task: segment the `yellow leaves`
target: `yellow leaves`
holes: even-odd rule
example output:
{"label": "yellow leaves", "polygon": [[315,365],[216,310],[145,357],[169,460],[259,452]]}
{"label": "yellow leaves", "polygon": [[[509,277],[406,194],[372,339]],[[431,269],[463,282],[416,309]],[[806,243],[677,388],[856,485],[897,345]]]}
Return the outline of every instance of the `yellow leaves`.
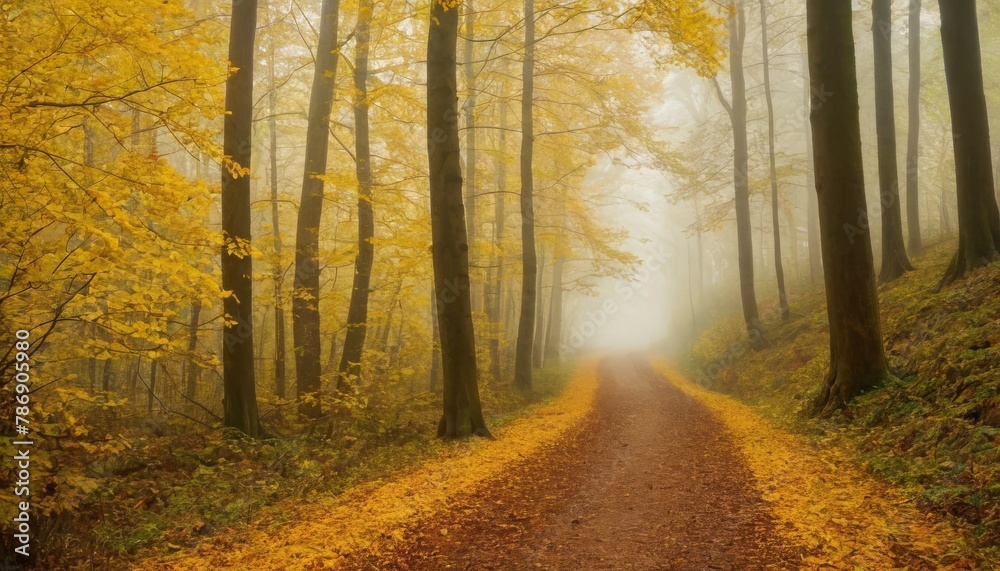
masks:
{"label": "yellow leaves", "polygon": [[[709,407],[725,424],[754,474],[757,487],[777,518],[779,532],[794,544],[807,547],[810,551],[802,561],[811,568],[860,569],[894,569],[898,567],[893,552],[903,552],[914,558],[933,561],[944,555],[950,546],[961,542],[961,536],[918,509],[894,490],[861,470],[841,454],[812,447],[761,418],[749,407],[721,394],[706,391],[687,381],[662,361],[654,365],[671,383]],[[952,568],[940,564],[939,569]]]}
{"label": "yellow leaves", "polygon": [[[422,519],[447,508],[452,498],[472,490],[504,472],[510,465],[525,458],[544,453],[545,449],[564,440],[569,431],[574,430],[591,410],[597,385],[595,364],[590,363],[582,367],[562,394],[550,403],[539,405],[530,415],[512,422],[496,431],[497,441],[451,442],[438,458],[388,482],[363,485],[347,491],[338,498],[325,498],[306,506],[296,505],[296,519],[279,533],[272,530],[251,532],[247,541],[235,546],[213,546],[214,560],[208,561],[197,552],[182,553],[140,563],[135,569],[147,571],[169,569],[189,571],[260,568],[280,568],[290,571],[306,571],[310,562],[298,556],[304,553],[320,558],[331,568],[339,568],[344,555],[362,549],[377,552],[382,545],[404,539],[408,530],[419,526]],[[442,528],[436,532],[446,536],[449,530]]]}

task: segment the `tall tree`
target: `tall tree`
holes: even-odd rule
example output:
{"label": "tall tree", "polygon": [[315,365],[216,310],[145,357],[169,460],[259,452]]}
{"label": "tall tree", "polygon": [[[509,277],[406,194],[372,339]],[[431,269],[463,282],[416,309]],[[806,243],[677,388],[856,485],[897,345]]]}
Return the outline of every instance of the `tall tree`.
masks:
{"label": "tall tree", "polygon": [[[496,272],[494,279],[494,289],[492,303],[490,307],[490,321],[495,324],[502,323],[503,293],[505,256],[503,250],[503,244],[506,216],[505,206],[506,178],[506,167],[505,156],[506,150],[507,106],[505,102],[500,104],[499,114],[498,149],[494,156],[494,166],[496,174],[496,189],[494,207],[494,243]],[[489,343],[492,376],[495,382],[499,381],[502,373],[501,350],[501,342],[504,336],[504,327],[497,327]]]}
{"label": "tall tree", "polygon": [[285,362],[286,346],[284,300],[283,290],[284,272],[282,266],[282,240],[278,194],[279,186],[278,182],[277,107],[277,85],[275,77],[275,48],[273,34],[269,39],[268,66],[268,107],[269,111],[268,124],[269,154],[269,178],[271,209],[272,235],[274,243],[274,262],[272,266],[272,277],[274,292],[275,382],[275,393],[278,398],[284,399],[286,395],[286,371]]}
{"label": "tall tree", "polygon": [[922,0],[909,0],[909,12],[908,25],[909,41],[908,45],[909,65],[908,114],[908,137],[906,171],[906,194],[908,237],[908,252],[910,256],[919,256],[922,252],[922,245],[920,225],[919,192],[919,166],[921,67],[921,18]]}
{"label": "tall tree", "polygon": [[222,228],[225,238],[221,255],[222,289],[232,293],[224,299],[225,323],[223,337],[224,424],[242,431],[252,437],[260,436],[255,381],[253,334],[253,273],[251,250],[251,221],[249,168],[251,163],[253,107],[253,67],[257,12],[257,0],[233,0],[229,47],[229,63],[236,71],[226,79],[223,151],[230,162],[222,171]]}
{"label": "tall tree", "polygon": [[555,260],[553,268],[552,289],[550,301],[548,327],[546,338],[544,363],[558,363],[560,359],[559,347],[561,343],[562,327],[563,283],[563,273],[566,260],[556,245]]}
{"label": "tall tree", "polygon": [[374,254],[373,242],[375,227],[372,199],[372,178],[369,127],[369,107],[367,86],[369,70],[370,32],[373,6],[371,0],[360,0],[356,36],[356,48],[354,72],[355,156],[358,187],[358,235],[353,286],[347,321],[347,329],[339,371],[338,388],[344,388],[346,383],[360,375],[362,358],[367,328],[369,295]]}
{"label": "tall tree", "polygon": [[903,234],[899,186],[895,124],[892,58],[892,23],[891,0],[873,0],[872,5],[873,22],[872,26],[874,54],[876,122],[882,228],[882,261],[879,279],[882,283],[891,282],[913,269],[907,256]]}
{"label": "tall tree", "polygon": [[867,212],[860,127],[855,52],[852,30],[852,0],[807,0],[807,29],[811,84],[814,91],[834,93],[824,103],[813,108],[811,117],[815,156],[816,190],[819,204],[830,338],[830,368],[816,406],[818,411],[831,410],[842,406],[855,395],[889,377],[883,346],[870,237],[868,233],[855,227],[859,211]]}
{"label": "tall tree", "polygon": [[807,201],[807,229],[810,270],[810,282],[814,284],[823,279],[823,265],[819,225],[818,200],[815,192],[814,159],[812,135],[809,117],[813,107],[813,95],[808,77],[809,69],[808,55],[804,58],[803,81],[805,97],[804,118],[807,163],[806,167]]}
{"label": "tall tree", "polygon": [[[477,102],[475,59],[475,25],[476,15],[473,5],[473,0],[467,0],[465,4],[465,27],[464,60],[463,64],[467,94],[464,109],[466,124],[466,157],[465,182],[466,186],[465,201],[468,234],[470,245],[470,264],[475,268],[477,263],[477,251],[475,246],[477,230],[476,220],[477,148],[477,134],[475,110]],[[478,307],[480,297],[473,291],[473,307]],[[473,280],[473,288],[477,287],[477,280]]]}
{"label": "tall tree", "polygon": [[975,0],[939,0],[946,81],[948,90],[952,122],[958,198],[959,240],[958,250],[942,281],[942,285],[960,279],[968,271],[984,266],[998,259],[1000,250],[1000,217],[995,197],[988,117],[984,89],[976,5]]}
{"label": "tall tree", "polygon": [[746,87],[743,63],[743,54],[746,32],[745,14],[742,0],[734,0],[729,18],[730,73],[732,86],[732,103],[727,102],[716,79],[715,84],[717,96],[730,116],[734,138],[734,179],[740,289],[743,315],[751,347],[758,351],[768,346],[763,325],[759,315],[754,284],[754,259],[752,229],[749,196],[749,172]]}
{"label": "tall tree", "polygon": [[296,233],[294,292],[292,308],[294,353],[296,357],[296,378],[300,414],[312,418],[318,418],[322,412],[318,397],[321,387],[320,291],[319,232],[323,206],[324,183],[321,177],[326,173],[329,139],[329,119],[332,107],[337,66],[339,55],[336,50],[339,13],[339,0],[323,0],[320,15],[319,35],[309,107],[305,151],[305,164]]}
{"label": "tall tree", "polygon": [[541,368],[543,364],[544,338],[544,312],[543,285],[546,261],[545,255],[544,245],[540,253],[538,263],[537,281],[535,287],[535,329],[533,335],[532,360],[532,366],[535,368]]}
{"label": "tall tree", "polygon": [[489,437],[480,402],[469,274],[468,239],[462,195],[462,174],[457,115],[457,63],[458,5],[445,6],[442,0],[432,0],[427,57],[427,126],[432,236],[432,252],[439,325],[443,371],[444,409],[438,432],[441,437],[456,437],[469,433]]}
{"label": "tall tree", "polygon": [[767,7],[767,0],[760,0],[761,33],[763,56],[762,60],[764,89],[768,115],[769,173],[771,192],[772,219],[775,266],[780,309],[783,321],[789,319],[790,312],[785,285],[784,272],[782,260],[779,213],[780,209],[778,177],[777,173],[775,143],[775,126],[774,109],[770,77],[770,62],[768,38]]}
{"label": "tall tree", "polygon": [[524,0],[524,17],[525,27],[522,75],[521,127],[522,135],[520,157],[521,186],[520,201],[522,232],[522,281],[521,304],[516,345],[514,380],[515,386],[525,393],[532,390],[533,339],[536,317],[536,283],[538,271],[534,224],[533,187],[533,150],[534,136],[533,123],[535,24],[534,0]]}

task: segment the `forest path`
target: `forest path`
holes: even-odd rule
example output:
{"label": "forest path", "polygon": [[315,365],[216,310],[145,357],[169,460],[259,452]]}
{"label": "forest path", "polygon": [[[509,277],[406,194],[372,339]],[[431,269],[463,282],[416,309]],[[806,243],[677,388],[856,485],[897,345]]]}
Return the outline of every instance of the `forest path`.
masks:
{"label": "forest path", "polygon": [[582,429],[548,455],[528,458],[500,477],[456,502],[451,509],[420,523],[421,529],[383,554],[348,563],[348,568],[389,570],[471,569],[691,570],[796,569],[801,555],[777,537],[775,519],[754,485],[753,476],[723,425],[707,407],[664,380],[642,358],[620,357],[605,359],[598,371],[599,382],[594,409]]}

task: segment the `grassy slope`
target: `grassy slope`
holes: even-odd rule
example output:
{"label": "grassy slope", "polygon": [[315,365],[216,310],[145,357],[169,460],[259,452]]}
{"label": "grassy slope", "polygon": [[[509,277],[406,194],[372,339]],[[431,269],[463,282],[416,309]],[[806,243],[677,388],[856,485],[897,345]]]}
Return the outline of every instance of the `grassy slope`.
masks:
{"label": "grassy slope", "polygon": [[890,367],[898,378],[855,399],[846,409],[822,420],[808,416],[827,369],[829,353],[825,300],[822,291],[811,291],[793,304],[793,317],[788,323],[768,322],[771,348],[759,353],[746,353],[738,320],[717,323],[698,340],[686,365],[692,377],[712,388],[731,393],[775,421],[813,438],[821,445],[841,448],[856,456],[865,467],[917,499],[920,506],[952,515],[971,529],[985,558],[1000,559],[1000,372],[1000,267],[994,265],[938,292],[934,291],[956,245],[951,242],[934,247],[915,262],[919,269],[879,290],[883,330]]}

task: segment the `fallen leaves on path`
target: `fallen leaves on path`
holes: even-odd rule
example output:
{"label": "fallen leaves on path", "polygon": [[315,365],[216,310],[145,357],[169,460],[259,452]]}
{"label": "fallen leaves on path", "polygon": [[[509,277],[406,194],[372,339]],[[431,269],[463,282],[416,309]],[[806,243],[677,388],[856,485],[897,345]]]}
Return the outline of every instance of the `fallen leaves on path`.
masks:
{"label": "fallen leaves on path", "polygon": [[808,554],[802,560],[806,569],[972,569],[972,564],[962,558],[957,548],[965,542],[961,533],[917,508],[897,491],[856,466],[847,455],[836,449],[818,449],[757,415],[752,408],[730,397],[702,389],[687,380],[664,361],[653,361],[654,368],[671,383],[709,407],[724,423],[741,449],[756,478],[756,485],[779,521],[779,532],[790,541],[807,548]]}
{"label": "fallen leaves on path", "polygon": [[135,568],[142,571],[209,571],[259,569],[291,571],[311,571],[319,569],[337,569],[345,556],[357,550],[373,552],[402,539],[414,525],[434,514],[447,510],[455,497],[471,491],[517,462],[557,443],[586,417],[592,409],[597,382],[595,364],[587,364],[578,371],[570,384],[559,397],[495,431],[496,441],[479,440],[455,442],[437,459],[387,481],[360,486],[335,498],[318,498],[307,505],[288,507],[294,521],[239,531],[237,540],[221,537],[206,542],[194,550],[144,561]]}

